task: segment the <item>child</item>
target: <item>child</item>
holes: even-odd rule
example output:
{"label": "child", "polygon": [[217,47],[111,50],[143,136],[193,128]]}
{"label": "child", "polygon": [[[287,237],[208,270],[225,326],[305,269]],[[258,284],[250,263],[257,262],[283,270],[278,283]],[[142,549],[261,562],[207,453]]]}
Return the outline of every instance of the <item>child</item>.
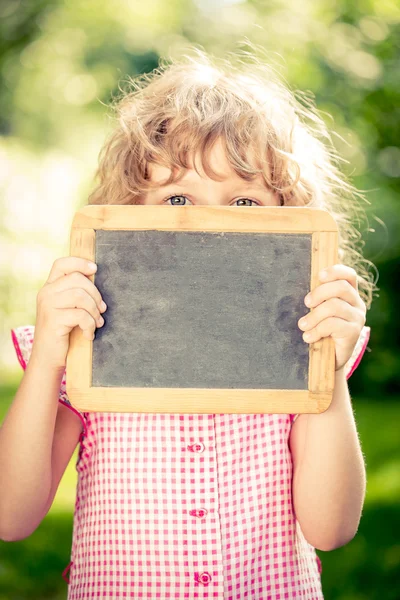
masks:
{"label": "child", "polygon": [[14,541],[31,535],[49,510],[64,470],[79,440],[78,477],[71,556],[68,593],[68,600],[132,598],[165,599],[201,598],[236,599],[322,599],[321,564],[314,548],[327,551],[348,543],[357,532],[365,494],[365,470],[346,382],[362,358],[371,332],[364,322],[373,287],[361,262],[353,245],[356,236],[350,218],[358,194],[335,166],[336,156],[323,123],[312,107],[304,108],[266,65],[256,59],[246,64],[212,60],[200,50],[135,81],[133,89],[119,100],[116,128],[100,153],[99,184],[88,199],[91,204],[223,205],[236,206],[307,206],[326,208],[336,217],[340,233],[340,264],[327,269],[325,278],[310,296],[307,324],[298,323],[307,344],[331,335],[335,343],[335,387],[331,406],[322,414],[199,414],[81,413],[70,406],[65,387],[65,367],[70,331],[78,325],[89,340],[103,323],[102,295],[88,277],[95,272],[79,257],[64,257],[55,261],[47,281],[37,296],[36,326],[20,326],[11,331],[16,350],[25,373],[0,433],[0,452],[8,469],[1,475],[7,497],[0,499],[1,538]]}

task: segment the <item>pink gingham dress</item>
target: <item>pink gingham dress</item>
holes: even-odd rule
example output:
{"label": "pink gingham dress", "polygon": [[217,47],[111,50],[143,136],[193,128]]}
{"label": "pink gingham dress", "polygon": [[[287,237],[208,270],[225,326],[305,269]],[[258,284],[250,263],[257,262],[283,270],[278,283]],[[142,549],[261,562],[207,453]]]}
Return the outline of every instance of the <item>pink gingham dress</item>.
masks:
{"label": "pink gingham dress", "polygon": [[[64,580],[69,569],[68,600],[143,598],[154,600],[212,599],[221,600],[278,600],[289,599],[322,600],[321,563],[313,547],[305,539],[293,511],[291,490],[292,462],[288,442],[290,429],[297,415],[279,414],[202,414],[80,413],[71,406],[67,397],[64,376],[58,399],[77,414],[83,426],[76,466],[78,477],[70,561],[63,574]],[[35,326],[27,325],[10,330],[20,364],[25,369],[31,353]],[[346,377],[350,377],[364,355],[371,329],[364,326],[351,359],[346,364]]]}

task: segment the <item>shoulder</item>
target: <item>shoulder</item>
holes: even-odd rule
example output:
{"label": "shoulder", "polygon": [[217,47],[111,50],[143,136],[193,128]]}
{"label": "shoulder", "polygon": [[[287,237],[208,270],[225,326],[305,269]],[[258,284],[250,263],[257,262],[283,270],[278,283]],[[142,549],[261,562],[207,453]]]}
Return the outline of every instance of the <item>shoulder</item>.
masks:
{"label": "shoulder", "polygon": [[[25,370],[29,361],[32,351],[35,329],[35,325],[23,325],[11,329],[11,334],[12,340],[18,360],[22,368]],[[66,368],[65,370],[60,384],[60,388],[58,398],[59,402],[69,409],[70,414],[74,413],[75,417],[79,417],[83,431],[83,435],[87,435],[86,420],[86,413],[83,413],[73,407],[68,397],[66,390]],[[63,410],[59,409],[59,414],[65,414]]]}
{"label": "shoulder", "polygon": [[367,347],[368,342],[370,338],[371,327],[367,326],[364,326],[361,331],[358,339],[355,346],[351,357],[347,362],[345,366],[346,379],[349,379],[361,361]]}
{"label": "shoulder", "polygon": [[33,325],[24,325],[11,329],[11,335],[13,344],[21,367],[25,370],[31,354],[32,350],[34,336],[34,332],[35,328]]}

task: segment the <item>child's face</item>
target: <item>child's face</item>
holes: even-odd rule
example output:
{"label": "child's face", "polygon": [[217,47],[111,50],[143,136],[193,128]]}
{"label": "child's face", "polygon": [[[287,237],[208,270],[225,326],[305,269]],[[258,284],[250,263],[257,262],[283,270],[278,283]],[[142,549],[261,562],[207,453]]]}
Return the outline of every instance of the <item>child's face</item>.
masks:
{"label": "child's face", "polygon": [[[193,169],[188,169],[180,181],[173,184],[160,186],[142,195],[141,204],[152,205],[187,205],[254,206],[280,206],[280,201],[277,193],[267,188],[260,174],[252,181],[246,181],[236,174],[228,162],[222,144],[218,140],[210,153],[210,163],[213,170],[225,177],[224,181],[217,181],[207,176],[202,169],[200,162],[198,166],[201,176]],[[156,164],[150,164],[149,169],[150,179],[155,182],[165,182],[171,173],[169,168]]]}

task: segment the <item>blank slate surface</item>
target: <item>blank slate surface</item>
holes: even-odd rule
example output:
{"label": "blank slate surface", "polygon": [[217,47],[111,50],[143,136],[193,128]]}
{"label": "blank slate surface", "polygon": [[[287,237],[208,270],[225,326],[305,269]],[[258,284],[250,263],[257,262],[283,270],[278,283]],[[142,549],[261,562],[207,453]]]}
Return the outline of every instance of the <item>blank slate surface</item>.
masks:
{"label": "blank slate surface", "polygon": [[304,298],[309,289],[311,266],[311,236],[282,234],[151,231],[99,231],[96,236],[95,259],[99,266],[96,275],[96,285],[108,307],[104,315],[105,325],[97,330],[93,345],[92,386],[211,388],[276,388],[307,389],[309,360],[309,349],[297,324],[299,318],[306,312]]}
{"label": "blank slate surface", "polygon": [[333,394],[335,357],[332,337],[307,345],[297,322],[309,312],[303,298],[319,284],[318,271],[337,262],[337,225],[326,210],[302,207],[271,207],[195,206],[183,207],[124,205],[88,205],[76,212],[72,223],[70,254],[96,262],[98,271],[89,277],[107,304],[103,327],[97,328],[94,340],[87,340],[79,326],[72,329],[67,360],[66,388],[70,402],[77,410],[94,412],[227,413],[320,413],[328,408]]}

